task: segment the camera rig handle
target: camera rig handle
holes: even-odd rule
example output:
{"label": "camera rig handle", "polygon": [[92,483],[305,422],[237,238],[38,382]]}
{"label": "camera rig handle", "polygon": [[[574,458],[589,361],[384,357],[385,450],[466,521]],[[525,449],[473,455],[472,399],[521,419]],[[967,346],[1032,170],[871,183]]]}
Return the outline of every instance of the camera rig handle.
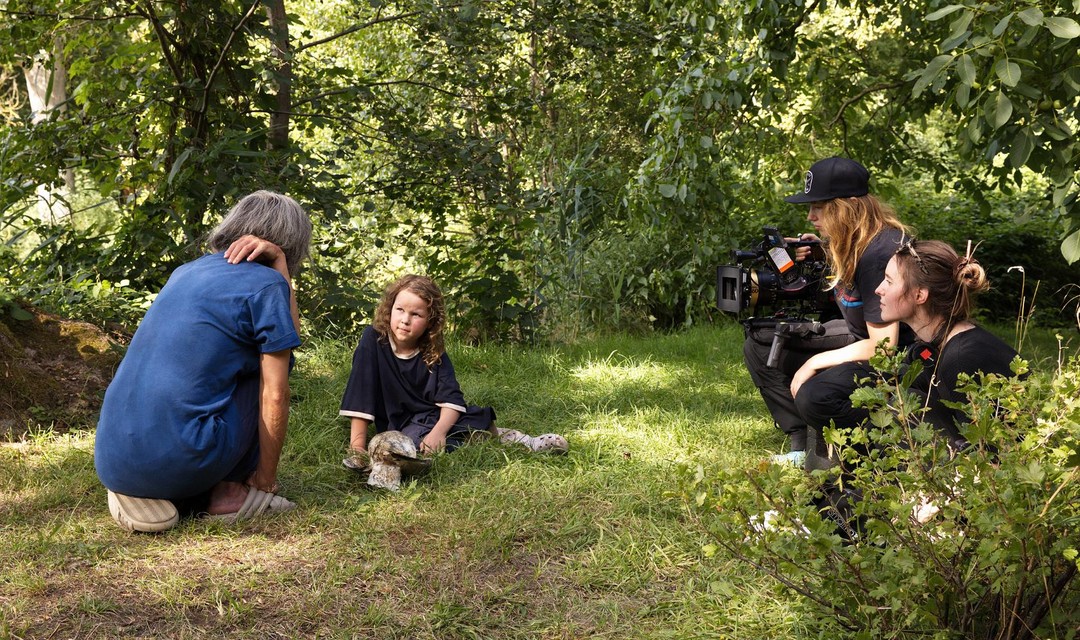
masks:
{"label": "camera rig handle", "polygon": [[785,347],[788,338],[793,336],[801,338],[806,338],[812,335],[824,335],[825,327],[821,322],[804,320],[791,322],[781,321],[776,323],[772,342],[766,363],[766,367],[774,369],[778,367],[780,357]]}

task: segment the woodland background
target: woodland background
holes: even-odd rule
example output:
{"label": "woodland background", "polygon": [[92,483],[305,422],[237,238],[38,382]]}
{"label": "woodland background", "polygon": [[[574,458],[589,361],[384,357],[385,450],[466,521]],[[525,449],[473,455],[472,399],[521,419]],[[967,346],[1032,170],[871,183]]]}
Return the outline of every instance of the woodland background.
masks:
{"label": "woodland background", "polygon": [[[0,0],[0,558],[0,637],[832,638],[901,637],[1063,638],[1076,635],[1080,362],[1077,358],[1080,159],[1080,0],[976,2],[609,0],[384,1],[302,0]],[[902,473],[944,476],[881,482],[873,544],[845,545],[795,493],[812,489],[801,473],[762,462],[784,446],[742,366],[741,328],[714,308],[715,268],[772,224],[791,234],[807,229],[804,208],[785,204],[811,162],[834,153],[855,157],[871,169],[874,187],[922,237],[974,243],[995,287],[980,300],[982,319],[1031,361],[1033,376],[974,389],[972,435],[992,457],[965,456],[962,467],[900,463]],[[298,281],[305,343],[298,353],[282,482],[300,509],[229,528],[195,519],[164,536],[130,536],[110,520],[91,457],[97,408],[127,339],[173,268],[202,254],[201,240],[237,198],[261,187],[286,192],[305,204],[315,221],[315,255]],[[439,459],[434,473],[395,496],[374,495],[339,467],[347,436],[337,410],[351,351],[386,281],[406,270],[434,275],[451,302],[450,347],[470,401],[498,407],[500,420],[530,433],[559,431],[572,441],[569,456],[543,457],[488,441]],[[907,522],[913,501],[938,494],[949,516],[920,529]],[[754,526],[766,508],[819,530],[808,537]],[[934,456],[928,429],[904,435],[927,445],[900,450]]]}
{"label": "woodland background", "polygon": [[1079,1],[1001,3],[797,1],[506,0],[449,2],[300,0],[202,1],[0,0],[0,302],[7,322],[27,304],[73,318],[131,330],[173,268],[201,253],[200,239],[238,197],[259,187],[286,192],[306,205],[316,222],[315,257],[300,282],[302,312],[313,331],[347,336],[366,320],[385,282],[405,270],[431,274],[451,300],[455,329],[467,339],[573,339],[585,332],[683,327],[713,320],[715,267],[756,240],[762,223],[793,234],[806,228],[803,209],[782,203],[814,160],[836,153],[855,157],[871,168],[875,187],[923,237],[976,242],[997,288],[982,303],[991,320],[1030,314],[1030,294],[1039,281],[1036,319],[1073,326],[1080,240],[1078,113],[1080,108]]}

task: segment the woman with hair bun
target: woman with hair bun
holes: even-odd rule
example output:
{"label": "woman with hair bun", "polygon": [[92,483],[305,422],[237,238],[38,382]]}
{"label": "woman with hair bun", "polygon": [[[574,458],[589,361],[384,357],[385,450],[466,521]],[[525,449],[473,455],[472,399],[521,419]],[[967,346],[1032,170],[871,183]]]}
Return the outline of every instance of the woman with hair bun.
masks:
{"label": "woman with hair bun", "polygon": [[990,287],[984,269],[969,253],[962,257],[948,244],[937,240],[919,241],[912,239],[902,245],[887,265],[884,279],[876,291],[881,301],[882,319],[901,321],[912,328],[920,340],[909,351],[909,360],[922,360],[925,368],[911,387],[928,395],[926,421],[947,435],[951,448],[960,450],[967,444],[956,425],[967,420],[963,410],[949,408],[944,402],[960,403],[966,400],[956,389],[959,375],[997,374],[1012,376],[1011,364],[1017,352],[994,335],[969,321],[974,296]]}

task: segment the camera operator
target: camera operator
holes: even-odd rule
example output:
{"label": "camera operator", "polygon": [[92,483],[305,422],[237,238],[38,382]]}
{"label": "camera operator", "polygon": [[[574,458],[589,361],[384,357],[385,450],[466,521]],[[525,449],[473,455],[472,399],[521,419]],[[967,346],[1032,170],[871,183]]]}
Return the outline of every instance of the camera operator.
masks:
{"label": "camera operator", "polygon": [[[772,337],[750,333],[744,344],[745,363],[778,428],[790,438],[790,453],[774,457],[773,461],[812,468],[828,462],[818,432],[809,428],[804,412],[825,416],[852,410],[850,396],[856,386],[853,364],[868,361],[878,342],[884,339],[904,347],[912,341],[911,330],[897,322],[883,322],[876,288],[884,277],[885,267],[904,239],[906,229],[890,207],[869,193],[869,173],[863,165],[849,158],[831,157],[816,162],[806,174],[803,192],[784,198],[790,203],[811,205],[807,218],[818,234],[804,234],[800,240],[823,240],[831,273],[829,285],[844,320],[827,322],[825,335],[789,339],[775,369],[767,366]],[[804,259],[808,251],[798,250],[795,258]]]}

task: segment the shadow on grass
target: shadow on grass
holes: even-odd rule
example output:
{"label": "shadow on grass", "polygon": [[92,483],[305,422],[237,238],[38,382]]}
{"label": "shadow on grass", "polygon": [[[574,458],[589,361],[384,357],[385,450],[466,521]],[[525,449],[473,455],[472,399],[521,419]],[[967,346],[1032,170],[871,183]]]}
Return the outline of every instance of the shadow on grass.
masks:
{"label": "shadow on grass", "polygon": [[711,329],[678,336],[591,341],[588,346],[521,351],[514,347],[451,348],[468,401],[496,406],[502,424],[535,434],[553,430],[568,436],[572,450],[565,456],[538,455],[521,448],[487,440],[438,458],[432,472],[393,495],[371,490],[341,465],[347,438],[346,421],[336,414],[348,371],[351,345],[322,345],[300,353],[292,381],[295,398],[281,474],[283,493],[300,505],[295,512],[229,527],[195,521],[160,536],[130,535],[112,524],[93,470],[88,434],[74,449],[42,446],[2,476],[5,542],[0,544],[19,569],[16,581],[0,582],[0,623],[25,636],[312,637],[641,637],[641,629],[667,629],[673,637],[704,628],[725,629],[726,601],[695,586],[725,583],[720,562],[701,563],[702,534],[690,527],[675,491],[680,466],[697,458],[744,457],[762,439],[779,438],[762,416],[764,410],[740,362],[741,333]]}

